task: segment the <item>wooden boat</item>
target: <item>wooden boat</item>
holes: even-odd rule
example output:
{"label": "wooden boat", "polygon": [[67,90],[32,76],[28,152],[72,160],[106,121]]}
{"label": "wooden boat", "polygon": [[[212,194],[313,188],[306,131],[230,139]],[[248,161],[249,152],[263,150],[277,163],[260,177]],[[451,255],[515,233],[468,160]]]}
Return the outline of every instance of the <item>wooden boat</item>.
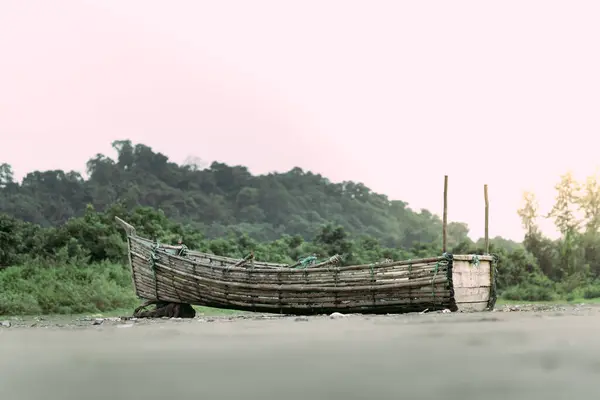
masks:
{"label": "wooden boat", "polygon": [[133,282],[136,293],[141,299],[249,311],[291,314],[356,313],[396,313],[429,311],[445,309],[452,311],[481,311],[493,308],[496,300],[496,257],[487,255],[458,255],[444,254],[437,257],[359,265],[340,266],[338,256],[323,263],[309,266],[266,263],[218,256],[189,250],[183,246],[161,245],[137,235],[134,227],[117,217],[127,233],[129,256]]}

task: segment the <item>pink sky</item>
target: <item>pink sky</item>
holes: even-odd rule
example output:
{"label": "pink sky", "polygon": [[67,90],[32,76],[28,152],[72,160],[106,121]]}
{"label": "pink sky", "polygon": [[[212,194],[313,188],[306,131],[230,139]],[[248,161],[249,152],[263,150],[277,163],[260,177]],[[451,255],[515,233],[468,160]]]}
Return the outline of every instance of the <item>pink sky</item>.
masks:
{"label": "pink sky", "polygon": [[145,144],[181,163],[188,155],[248,166],[252,172],[285,171],[295,166],[321,173],[334,181],[347,180],[361,181],[376,191],[439,214],[442,208],[443,174],[450,175],[449,219],[467,222],[475,239],[483,233],[483,183],[490,187],[490,234],[521,240],[522,230],[516,213],[523,189],[535,190],[546,212],[553,202],[553,186],[563,172],[571,168],[581,180],[600,164],[598,145],[600,92],[598,1],[360,1],[338,0],[271,1],[39,0],[0,0],[0,161],[12,164],[19,179],[32,169],[84,169],[86,160],[99,152],[113,156],[111,141],[126,138]]}

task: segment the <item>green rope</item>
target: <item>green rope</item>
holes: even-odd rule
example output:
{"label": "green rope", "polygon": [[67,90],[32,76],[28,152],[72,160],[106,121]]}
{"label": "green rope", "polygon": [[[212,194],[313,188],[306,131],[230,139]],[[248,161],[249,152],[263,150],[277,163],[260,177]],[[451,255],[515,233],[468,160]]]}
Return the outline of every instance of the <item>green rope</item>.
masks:
{"label": "green rope", "polygon": [[156,262],[158,259],[156,252],[159,247],[159,244],[158,239],[152,246],[152,250],[150,254],[150,266],[152,270],[153,274],[156,300],[158,300],[158,287],[156,271]]}
{"label": "green rope", "polygon": [[374,281],[374,271],[373,264],[370,264],[369,266],[370,268],[371,280]]}
{"label": "green rope", "polygon": [[446,267],[446,272],[447,280],[446,289],[448,289],[450,293],[451,297],[449,308],[452,311],[458,310],[455,302],[455,298],[452,268],[453,270],[453,254],[445,252],[442,256],[444,259],[443,263]]}
{"label": "green rope", "polygon": [[495,304],[497,300],[497,278],[498,272],[497,268],[499,261],[499,256],[496,254],[492,254],[493,261],[492,259],[490,274],[491,276],[491,286],[490,297],[488,301],[488,310],[491,311],[494,309]]}
{"label": "green rope", "polygon": [[474,255],[471,261],[471,262],[475,267],[479,267],[480,263],[480,259],[479,259],[478,255]]}
{"label": "green rope", "polygon": [[251,253],[246,254],[243,258],[246,262],[245,261],[244,265],[250,264],[250,268],[253,269],[255,268],[254,257],[253,251],[249,252]]}
{"label": "green rope", "polygon": [[452,261],[453,257],[452,255],[447,253],[443,253],[442,257],[444,258],[443,260],[439,260],[435,265],[434,271],[434,275],[432,279],[432,289],[433,303],[433,307],[435,307],[436,296],[435,289],[435,279],[437,276],[440,266],[448,266],[451,261]]}
{"label": "green rope", "polygon": [[158,259],[158,258],[156,254],[156,250],[159,248],[159,244],[157,240],[152,246],[152,251],[150,255],[150,265],[153,271],[155,271],[156,266],[156,262]]}
{"label": "green rope", "polygon": [[453,261],[453,255],[448,253],[444,253],[443,252],[442,257],[444,257],[445,261],[449,262],[448,263]]}
{"label": "green rope", "polygon": [[433,303],[433,307],[435,307],[436,296],[435,291],[435,279],[437,276],[438,271],[439,269],[440,263],[444,262],[446,261],[439,261],[435,264],[434,275],[432,279],[432,289]]}
{"label": "green rope", "polygon": [[187,255],[188,248],[185,244],[181,244],[181,248],[179,250],[177,255],[179,256],[183,256]]}
{"label": "green rope", "polygon": [[294,268],[306,268],[310,265],[312,265],[316,263],[317,257],[313,255],[312,255],[298,261],[301,264]]}

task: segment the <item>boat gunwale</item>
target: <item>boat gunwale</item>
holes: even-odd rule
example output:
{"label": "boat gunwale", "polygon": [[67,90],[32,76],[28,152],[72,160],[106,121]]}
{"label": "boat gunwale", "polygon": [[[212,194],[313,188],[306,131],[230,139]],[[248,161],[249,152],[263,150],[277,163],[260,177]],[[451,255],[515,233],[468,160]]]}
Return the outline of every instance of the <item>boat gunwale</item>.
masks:
{"label": "boat gunwale", "polygon": [[[262,266],[247,267],[231,265],[215,265],[192,259],[188,257],[172,254],[160,248],[151,250],[168,257],[181,261],[198,265],[203,267],[220,270],[249,273],[249,272],[260,273],[271,273],[275,274],[284,271],[288,273],[301,274],[321,273],[325,272],[334,273],[357,270],[375,270],[381,268],[385,268],[410,265],[415,264],[428,264],[448,260],[444,255],[433,257],[386,262],[366,264],[359,264],[344,266],[329,266],[313,268],[293,268],[288,265],[278,268],[260,267]],[[482,261],[493,261],[493,256],[466,255],[452,255],[452,260],[463,261],[470,261],[476,256]]]}
{"label": "boat gunwale", "polygon": [[[224,262],[229,262],[233,264],[243,261],[243,258],[235,258],[226,256],[222,256],[198,251],[190,249],[186,247],[186,253],[189,255],[201,257],[205,257],[212,260]],[[280,263],[273,263],[255,260],[249,261],[247,262],[257,265],[263,266],[271,269],[274,267],[290,268],[290,264]],[[136,235],[127,235],[128,239],[139,240],[151,244],[156,243],[147,238]],[[176,246],[164,244],[159,244],[158,250],[166,249],[177,250],[181,250],[184,246]],[[177,256],[169,253],[163,250],[167,254]]]}

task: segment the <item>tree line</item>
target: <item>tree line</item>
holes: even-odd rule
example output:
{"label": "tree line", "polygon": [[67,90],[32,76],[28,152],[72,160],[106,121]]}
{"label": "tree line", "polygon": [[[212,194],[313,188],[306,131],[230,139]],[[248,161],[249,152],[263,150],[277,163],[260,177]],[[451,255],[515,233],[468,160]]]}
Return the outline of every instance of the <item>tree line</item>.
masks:
{"label": "tree line", "polygon": [[[536,273],[553,282],[559,283],[567,297],[575,297],[581,293],[581,288],[585,286],[585,298],[600,297],[600,291],[596,291],[594,284],[600,276],[600,181],[598,173],[591,175],[583,182],[578,182],[570,171],[561,176],[555,187],[556,195],[554,205],[548,213],[542,215],[535,194],[531,192],[525,192],[523,196],[523,205],[518,211],[525,233],[523,245],[535,262]],[[552,220],[560,234],[558,239],[552,240],[541,233],[538,222],[543,218]],[[552,297],[551,291],[544,291],[544,298]]]}
{"label": "tree line", "polygon": [[[294,167],[289,172],[252,175],[245,166],[231,166],[215,161],[207,168],[200,168],[197,161],[179,165],[144,144],[133,144],[128,139],[111,143],[116,153],[115,160],[100,153],[90,159],[86,166],[88,178],[84,179],[79,172],[57,170],[29,172],[21,182],[16,182],[10,165],[0,165],[0,212],[46,227],[63,224],[70,218],[83,215],[88,204],[101,211],[118,202],[128,209],[142,206],[162,209],[169,218],[179,222],[191,223],[208,237],[222,237],[233,229],[260,241],[274,240],[284,234],[299,235],[308,240],[314,237],[322,225],[329,223],[341,226],[352,235],[363,235],[376,238],[389,247],[411,248],[415,244],[441,241],[441,219],[427,210],[413,211],[405,201],[389,199],[386,195],[373,192],[363,184],[350,181],[335,183],[320,175]],[[460,241],[468,237],[468,228],[464,223],[452,222],[448,228],[451,240]]]}

